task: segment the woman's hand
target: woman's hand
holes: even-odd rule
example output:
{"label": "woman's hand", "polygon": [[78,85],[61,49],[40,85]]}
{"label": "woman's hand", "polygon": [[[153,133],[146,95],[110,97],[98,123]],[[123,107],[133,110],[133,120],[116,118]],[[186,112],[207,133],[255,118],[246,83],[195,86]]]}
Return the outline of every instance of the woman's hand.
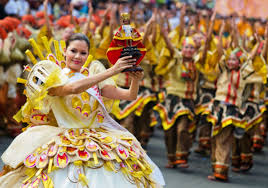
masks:
{"label": "woman's hand", "polygon": [[144,76],[144,72],[142,71],[137,71],[135,72],[129,72],[129,76],[130,76],[132,80],[137,80],[138,81],[142,80]]}
{"label": "woman's hand", "polygon": [[133,59],[132,56],[124,56],[126,57],[119,58],[113,67],[110,68],[114,71],[115,74],[122,72],[125,69],[130,68],[135,64],[136,60],[137,59]]}

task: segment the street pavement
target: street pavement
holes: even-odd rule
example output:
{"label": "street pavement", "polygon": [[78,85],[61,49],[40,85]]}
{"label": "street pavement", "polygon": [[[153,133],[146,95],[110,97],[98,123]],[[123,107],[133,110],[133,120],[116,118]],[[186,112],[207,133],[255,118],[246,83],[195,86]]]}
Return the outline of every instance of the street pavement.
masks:
{"label": "street pavement", "polygon": [[[207,176],[211,174],[210,160],[208,157],[204,157],[196,153],[192,152],[189,159],[189,163],[190,167],[187,169],[167,169],[164,167],[166,163],[166,154],[163,135],[162,131],[156,128],[154,135],[151,139],[148,146],[147,150],[148,154],[154,162],[158,165],[162,172],[164,176],[166,183],[166,188],[231,188],[268,188],[268,147],[266,146],[263,152],[259,154],[254,155],[254,165],[250,172],[244,173],[234,173],[230,171],[230,183],[225,183],[215,182],[207,180]],[[10,137],[0,136],[0,153],[1,155],[8,146],[12,140]],[[3,164],[0,160],[0,168],[2,168]]]}

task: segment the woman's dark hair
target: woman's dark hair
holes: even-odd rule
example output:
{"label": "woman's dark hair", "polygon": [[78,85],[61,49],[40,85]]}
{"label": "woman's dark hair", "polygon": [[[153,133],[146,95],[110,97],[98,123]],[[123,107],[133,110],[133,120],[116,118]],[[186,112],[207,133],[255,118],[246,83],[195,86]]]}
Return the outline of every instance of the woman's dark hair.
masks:
{"label": "woman's dark hair", "polygon": [[72,35],[71,36],[66,42],[66,48],[68,48],[69,44],[73,41],[79,40],[84,41],[87,43],[88,49],[90,49],[90,42],[87,36],[81,33],[76,33]]}

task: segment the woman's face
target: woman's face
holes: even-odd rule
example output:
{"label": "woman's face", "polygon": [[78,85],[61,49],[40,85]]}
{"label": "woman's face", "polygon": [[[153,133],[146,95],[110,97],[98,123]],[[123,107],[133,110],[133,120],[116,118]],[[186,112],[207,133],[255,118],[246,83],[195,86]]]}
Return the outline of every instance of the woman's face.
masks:
{"label": "woman's face", "polygon": [[193,45],[189,44],[184,44],[186,45],[183,45],[182,51],[182,55],[187,58],[192,58],[194,55],[195,51],[195,47]]}
{"label": "woman's face", "polygon": [[89,52],[88,46],[86,42],[82,40],[73,40],[75,41],[71,41],[68,47],[67,47],[65,55],[66,55],[66,63],[67,67],[76,72],[79,72],[81,68],[84,64],[87,59]]}
{"label": "woman's face", "polygon": [[231,54],[228,59],[227,62],[227,66],[229,70],[231,70],[238,69],[240,64],[239,61],[239,60],[236,56],[235,54]]}

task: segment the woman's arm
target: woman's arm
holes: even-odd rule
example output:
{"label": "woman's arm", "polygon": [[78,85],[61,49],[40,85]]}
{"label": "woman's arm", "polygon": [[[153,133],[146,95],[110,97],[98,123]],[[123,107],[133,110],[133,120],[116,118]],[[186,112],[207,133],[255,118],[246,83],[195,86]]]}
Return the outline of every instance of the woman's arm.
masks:
{"label": "woman's arm", "polygon": [[171,55],[172,58],[174,54],[174,47],[171,42],[168,36],[168,34],[164,27],[163,28],[164,22],[164,17],[163,19],[162,14],[160,14],[160,21],[161,19],[160,24],[160,31],[163,37],[166,44],[166,46],[169,51]]}
{"label": "woman's arm", "polygon": [[216,16],[216,11],[214,11],[212,16],[211,19],[210,25],[208,30],[207,37],[206,39],[204,48],[202,54],[201,64],[204,64],[206,59],[208,48],[209,50],[210,41],[211,43],[212,34],[214,25]]}
{"label": "woman's arm", "polygon": [[161,28],[160,31],[161,29],[161,34],[162,34],[168,50],[170,51],[171,57],[173,57],[174,53],[174,48],[169,38],[168,37],[167,30],[166,32],[162,26]]}
{"label": "woman's arm", "polygon": [[52,37],[52,32],[50,24],[50,22],[49,18],[47,14],[48,0],[45,0],[44,3],[44,11],[45,19],[45,23],[47,30],[47,31],[48,37],[47,35],[48,38]]}
{"label": "woman's arm", "polygon": [[219,55],[219,58],[221,58],[224,53],[223,50],[223,46],[222,42],[223,34],[225,27],[225,23],[226,25],[225,20],[223,20],[222,23],[220,30],[219,37],[219,41],[217,45],[217,51]]}
{"label": "woman's arm", "polygon": [[152,25],[155,21],[155,15],[154,13],[150,19],[146,24],[144,34],[142,41],[142,44],[146,44],[145,43],[148,38],[148,37],[150,34],[151,29]]}
{"label": "woman's arm", "polygon": [[62,86],[51,88],[48,90],[48,94],[54,96],[64,96],[72,94],[77,94],[82,92],[88,89],[102,81],[106,80],[106,79],[119,73],[125,69],[128,68],[132,67],[134,62],[137,60],[133,59],[129,59],[132,57],[130,56],[119,58],[116,64],[112,67],[108,69],[105,72],[101,73],[81,79],[71,83],[66,84]]}
{"label": "woman's arm", "polygon": [[101,91],[102,96],[113,99],[128,100],[135,100],[137,97],[139,89],[139,82],[143,77],[144,76],[143,72],[139,71],[137,72],[129,73],[129,74],[131,77],[132,81],[129,89],[125,89],[114,87],[116,86],[108,85],[104,86]]}
{"label": "woman's arm", "polygon": [[171,30],[168,18],[167,14],[167,10],[165,8],[163,12],[164,17],[164,21],[167,26],[167,30],[169,34],[171,31]]}
{"label": "woman's arm", "polygon": [[262,55],[266,61],[267,57],[268,45],[268,22],[266,22],[265,35],[265,41],[264,46],[262,51]]}
{"label": "woman's arm", "polygon": [[185,24],[184,18],[186,13],[186,5],[184,4],[181,9],[180,14],[180,19],[179,34],[179,38],[181,41],[181,37],[182,38],[184,34]]}
{"label": "woman's arm", "polygon": [[109,26],[110,27],[109,36],[109,40],[112,41],[114,36],[114,31],[117,26],[116,13],[118,9],[118,5],[117,4],[113,4],[112,6],[111,15]]}
{"label": "woman's arm", "polygon": [[232,37],[234,44],[235,49],[237,47],[239,47],[239,41],[240,35],[238,31],[237,24],[235,22],[235,18],[233,17],[231,21],[232,25],[232,35],[233,33]]}
{"label": "woman's arm", "polygon": [[104,16],[103,14],[102,20],[100,26],[99,33],[101,36],[102,38],[103,36],[103,31],[106,25],[107,21],[107,16],[111,8],[111,7],[109,4],[107,8],[105,11]]}
{"label": "woman's arm", "polygon": [[158,14],[158,10],[159,9],[155,8],[153,14],[155,17],[155,21],[153,23],[151,29],[152,27],[152,43],[155,47],[156,43],[156,36],[157,32],[156,34],[157,29],[156,18]]}
{"label": "woman's arm", "polygon": [[254,35],[255,39],[256,37],[257,42],[253,49],[251,51],[249,55],[249,59],[252,59],[253,60],[257,54],[261,41],[261,40],[256,32]]}
{"label": "woman's arm", "polygon": [[84,28],[83,32],[86,36],[90,30],[90,24],[93,12],[92,1],[93,0],[89,0],[88,5],[89,10],[88,11],[88,15],[87,22]]}

